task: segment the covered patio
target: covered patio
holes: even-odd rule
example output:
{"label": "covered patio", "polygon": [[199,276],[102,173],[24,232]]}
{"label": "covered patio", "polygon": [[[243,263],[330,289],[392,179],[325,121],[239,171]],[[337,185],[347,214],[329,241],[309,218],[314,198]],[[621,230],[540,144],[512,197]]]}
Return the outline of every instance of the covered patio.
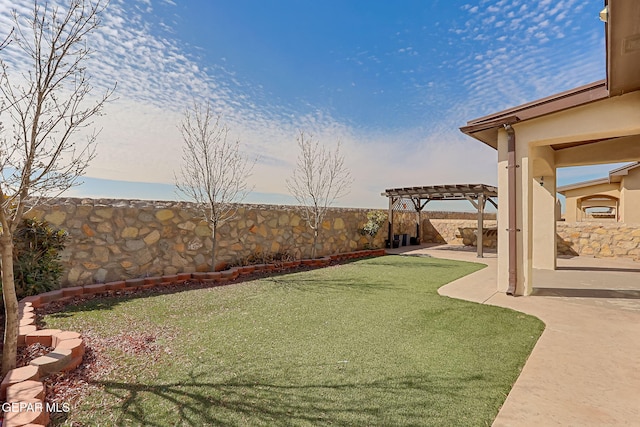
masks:
{"label": "covered patio", "polygon": [[529,103],[470,121],[460,131],[496,149],[498,156],[498,221],[501,225],[498,230],[497,290],[510,295],[530,295],[537,284],[533,269],[555,270],[557,266],[556,225],[556,169],[564,167],[640,161],[640,39],[640,33],[637,24],[640,20],[640,1],[608,0],[600,16],[605,22],[607,74],[606,79]]}

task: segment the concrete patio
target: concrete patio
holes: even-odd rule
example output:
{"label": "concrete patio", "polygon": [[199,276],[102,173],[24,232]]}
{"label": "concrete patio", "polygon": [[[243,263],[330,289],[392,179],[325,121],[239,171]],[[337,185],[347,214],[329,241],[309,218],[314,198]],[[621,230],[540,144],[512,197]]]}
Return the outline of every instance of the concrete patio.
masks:
{"label": "concrete patio", "polygon": [[484,263],[488,267],[444,286],[439,291],[441,295],[487,304],[505,307],[536,316],[546,323],[546,328],[494,422],[493,426],[545,426],[550,425],[591,426],[640,425],[640,262],[579,257],[558,259],[558,271],[534,270],[534,294],[528,297],[512,297],[496,291],[496,253],[486,253],[484,258],[477,258],[474,247],[467,249],[448,245],[432,246],[404,247],[387,251],[394,254],[428,255],[434,257]]}

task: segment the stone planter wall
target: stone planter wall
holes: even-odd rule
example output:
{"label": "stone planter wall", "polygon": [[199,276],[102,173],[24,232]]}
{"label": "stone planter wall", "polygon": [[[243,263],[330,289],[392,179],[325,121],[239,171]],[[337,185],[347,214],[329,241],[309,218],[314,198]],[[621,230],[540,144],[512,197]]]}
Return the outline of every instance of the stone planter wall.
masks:
{"label": "stone planter wall", "polygon": [[[46,220],[55,227],[66,230],[71,237],[61,257],[65,270],[62,280],[63,287],[197,271],[210,271],[211,231],[192,203],[125,200],[69,199],[58,199],[47,206],[38,206],[29,212],[27,216]],[[295,206],[239,205],[236,217],[220,226],[218,232],[217,261],[226,265],[237,265],[277,255],[296,259],[309,258],[313,235]],[[323,223],[317,251],[318,256],[349,252],[365,248],[370,241],[358,231],[365,224],[368,209],[330,209]],[[371,247],[383,247],[386,233],[380,232]]]}

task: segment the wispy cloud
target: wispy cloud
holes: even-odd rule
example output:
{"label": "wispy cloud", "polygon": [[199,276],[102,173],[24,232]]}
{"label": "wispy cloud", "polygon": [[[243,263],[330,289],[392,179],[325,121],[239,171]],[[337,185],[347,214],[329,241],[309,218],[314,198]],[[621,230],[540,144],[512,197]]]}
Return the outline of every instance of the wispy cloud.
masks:
{"label": "wispy cloud", "polygon": [[461,69],[467,70],[463,84],[470,94],[465,113],[476,111],[475,115],[467,116],[467,119],[504,108],[516,105],[594,81],[604,77],[604,51],[602,39],[603,31],[594,33],[585,39],[581,26],[586,24],[572,21],[572,16],[587,7],[598,8],[597,2],[576,0],[527,2],[496,0],[484,2],[477,10],[462,6],[462,12],[467,14],[463,25],[452,29],[464,40],[482,41],[474,46],[476,56],[460,58],[455,65]]}
{"label": "wispy cloud", "polygon": [[[108,105],[105,116],[97,123],[103,127],[97,158],[89,173],[91,177],[127,181],[171,183],[180,158],[181,140],[177,127],[183,111],[194,100],[209,100],[229,125],[232,137],[239,138],[251,155],[261,156],[251,179],[258,193],[283,193],[297,154],[295,140],[298,130],[306,130],[328,145],[340,140],[355,180],[351,196],[342,204],[356,206],[384,206],[385,200],[378,195],[385,187],[470,182],[496,183],[495,151],[460,134],[457,128],[469,119],[595,80],[602,75],[602,35],[597,33],[577,44],[578,24],[572,21],[571,14],[588,6],[580,0],[527,2],[516,0],[484,0],[467,4],[460,9],[462,21],[446,31],[441,23],[411,34],[404,30],[390,35],[397,42],[384,48],[362,48],[348,55],[339,52],[345,62],[356,65],[377,79],[382,72],[395,76],[412,96],[403,101],[422,113],[422,123],[412,128],[395,127],[393,121],[382,127],[365,128],[338,117],[327,107],[300,102],[295,106],[273,99],[261,87],[237,75],[221,61],[215,66],[199,57],[206,54],[197,46],[189,46],[177,40],[171,24],[152,12],[161,8],[176,8],[176,2],[169,0],[111,0],[101,28],[89,41],[95,53],[87,67],[98,93],[117,82],[117,99]],[[0,28],[8,28],[9,9],[14,8],[27,15],[32,5],[32,0],[0,0]],[[412,37],[424,37],[425,33],[437,40],[443,52],[423,51]],[[391,69],[385,64],[390,57],[402,57],[404,69]],[[553,46],[558,41],[585,47],[568,52]],[[385,87],[375,88],[376,95],[383,96]],[[344,84],[345,91],[352,82],[360,83],[354,78]],[[16,60],[14,66],[19,69],[25,66]],[[454,80],[452,69],[460,80]],[[464,45],[466,49],[452,49]]]}

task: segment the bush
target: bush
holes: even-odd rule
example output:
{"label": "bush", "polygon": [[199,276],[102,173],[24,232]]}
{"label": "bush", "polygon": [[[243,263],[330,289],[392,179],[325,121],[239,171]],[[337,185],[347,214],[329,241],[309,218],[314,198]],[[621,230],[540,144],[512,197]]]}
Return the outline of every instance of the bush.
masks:
{"label": "bush", "polygon": [[40,221],[32,219],[25,219],[19,226],[14,235],[14,273],[16,292],[19,299],[28,296],[34,295],[54,289],[59,288],[59,281],[63,271],[63,267],[59,261],[59,254],[64,248],[69,235],[63,230],[57,230],[53,228],[45,221]]}
{"label": "bush", "polygon": [[368,249],[373,249],[373,240],[378,233],[380,229],[387,219],[387,213],[380,211],[369,211],[367,214],[367,221],[364,225],[362,229],[359,230],[361,234],[368,237],[369,241],[368,245]]}

